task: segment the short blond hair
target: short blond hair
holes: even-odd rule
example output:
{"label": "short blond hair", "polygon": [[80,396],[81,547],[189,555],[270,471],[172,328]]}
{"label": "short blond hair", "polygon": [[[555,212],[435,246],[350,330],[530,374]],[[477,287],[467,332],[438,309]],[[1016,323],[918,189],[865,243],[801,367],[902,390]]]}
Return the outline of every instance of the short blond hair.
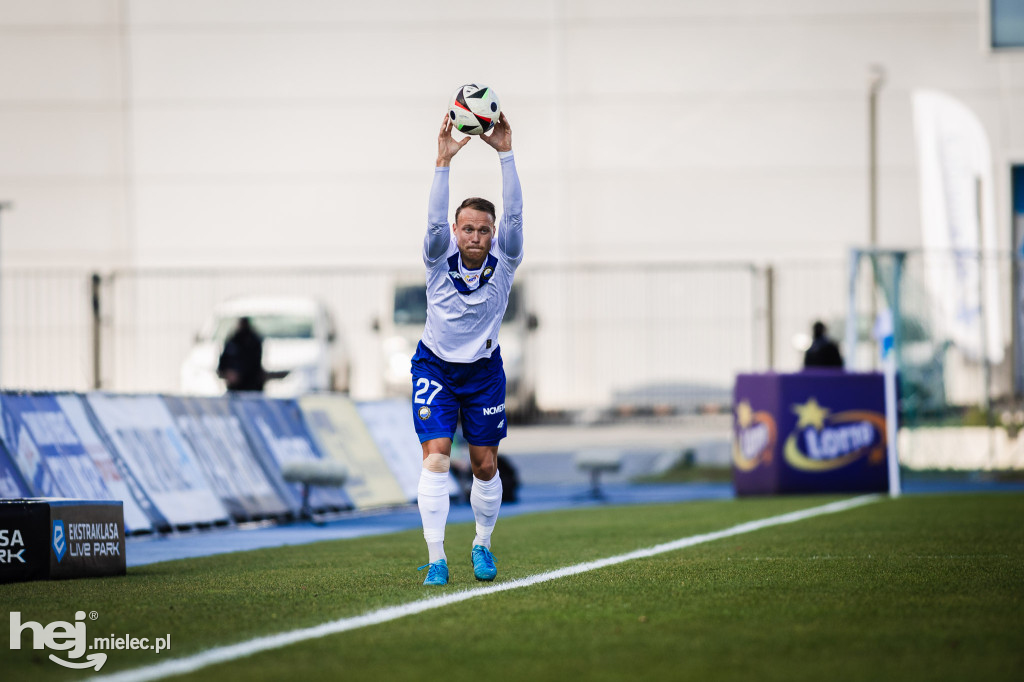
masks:
{"label": "short blond hair", "polygon": [[488,200],[478,197],[470,197],[463,201],[456,210],[455,215],[455,222],[457,223],[460,212],[466,208],[472,209],[487,213],[491,216],[493,222],[496,218],[495,205]]}

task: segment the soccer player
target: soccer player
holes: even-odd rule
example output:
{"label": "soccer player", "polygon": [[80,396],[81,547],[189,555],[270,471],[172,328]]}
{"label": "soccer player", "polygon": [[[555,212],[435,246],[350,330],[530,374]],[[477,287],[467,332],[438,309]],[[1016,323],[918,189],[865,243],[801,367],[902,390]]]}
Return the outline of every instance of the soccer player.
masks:
{"label": "soccer player", "polygon": [[473,138],[456,141],[452,136],[453,123],[446,115],[438,136],[438,153],[429,202],[428,225],[423,247],[423,260],[426,267],[427,322],[411,366],[413,384],[412,405],[416,430],[422,446],[423,461],[418,489],[418,505],[429,555],[425,585],[447,585],[449,575],[444,546],[445,527],[449,509],[448,478],[452,441],[460,415],[464,439],[468,442],[473,478],[470,499],[477,527],[471,554],[476,579],[490,581],[496,576],[495,560],[489,548],[502,497],[502,486],[497,467],[497,446],[508,430],[504,409],[506,382],[497,338],[515,273],[523,257],[522,208],[521,189],[513,158],[511,128],[503,112],[490,134],[480,138],[497,151],[502,173],[503,214],[496,232],[494,204],[479,197],[468,198],[455,210],[455,222],[449,227],[449,167],[453,157]]}

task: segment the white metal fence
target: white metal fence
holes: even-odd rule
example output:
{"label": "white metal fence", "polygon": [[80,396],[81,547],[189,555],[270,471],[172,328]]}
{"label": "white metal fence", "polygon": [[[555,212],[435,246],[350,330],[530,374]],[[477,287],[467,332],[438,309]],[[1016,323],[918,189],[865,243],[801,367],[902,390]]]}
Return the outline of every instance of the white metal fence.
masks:
{"label": "white metal fence", "polygon": [[[528,367],[536,386],[538,407],[546,411],[613,409],[625,412],[690,412],[727,407],[736,372],[799,369],[802,358],[799,342],[814,320],[840,321],[846,318],[849,282],[846,261],[789,261],[768,267],[747,263],[692,263],[547,267],[524,267],[519,276],[528,308],[540,321],[528,344]],[[388,313],[394,283],[412,274],[369,268],[282,270],[122,270],[96,275],[88,271],[9,270],[1,275],[0,385],[8,389],[84,390],[96,387],[123,392],[179,392],[180,367],[202,323],[218,303],[239,295],[296,294],[320,298],[332,311],[353,358],[352,395],[359,400],[383,397],[384,352],[373,322]],[[904,308],[926,310],[925,301],[908,301]],[[1005,262],[999,264],[1001,276],[1008,272]]]}

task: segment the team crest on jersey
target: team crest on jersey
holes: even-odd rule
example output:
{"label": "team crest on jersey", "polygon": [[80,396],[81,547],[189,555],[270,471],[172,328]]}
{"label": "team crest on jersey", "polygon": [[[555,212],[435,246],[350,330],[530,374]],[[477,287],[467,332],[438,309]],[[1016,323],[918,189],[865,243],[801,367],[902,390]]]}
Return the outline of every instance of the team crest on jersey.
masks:
{"label": "team crest on jersey", "polygon": [[459,269],[459,253],[455,253],[448,260],[449,270],[448,275],[458,293],[463,295],[467,295],[487,284],[491,280],[498,262],[497,257],[492,254],[488,254],[484,268],[479,276],[479,287],[471,290],[468,278],[461,276]]}
{"label": "team crest on jersey", "polygon": [[419,408],[418,413],[418,417],[422,420],[426,420],[430,418],[431,414],[431,409],[427,406],[424,405]]}

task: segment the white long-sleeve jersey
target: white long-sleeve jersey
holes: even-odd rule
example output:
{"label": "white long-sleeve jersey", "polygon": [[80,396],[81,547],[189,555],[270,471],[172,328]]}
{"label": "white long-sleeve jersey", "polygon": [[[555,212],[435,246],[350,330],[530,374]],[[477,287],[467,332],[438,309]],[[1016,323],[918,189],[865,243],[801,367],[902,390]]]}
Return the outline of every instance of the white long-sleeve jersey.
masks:
{"label": "white long-sleeve jersey", "polygon": [[426,267],[427,319],[422,339],[424,345],[442,359],[454,363],[470,363],[490,356],[498,346],[498,335],[507,304],[515,272],[523,259],[522,194],[512,151],[499,153],[502,175],[503,210],[488,258],[478,270],[467,270],[464,266],[448,220],[449,202],[449,167],[435,167],[428,212],[428,227],[423,247],[423,259]]}

